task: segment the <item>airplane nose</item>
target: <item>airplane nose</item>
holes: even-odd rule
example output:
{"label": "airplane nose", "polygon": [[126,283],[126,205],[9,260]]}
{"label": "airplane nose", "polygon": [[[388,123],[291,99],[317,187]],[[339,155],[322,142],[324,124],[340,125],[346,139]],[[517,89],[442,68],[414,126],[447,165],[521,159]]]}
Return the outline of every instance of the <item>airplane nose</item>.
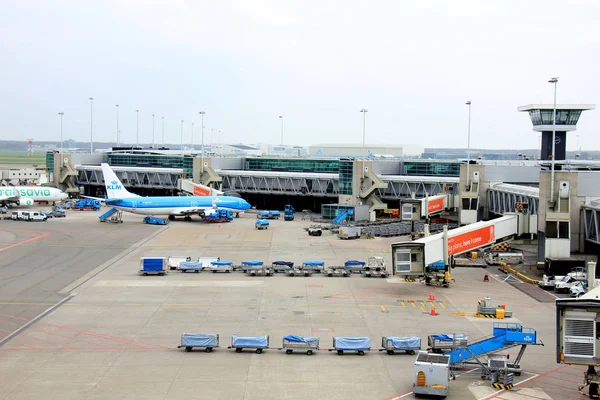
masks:
{"label": "airplane nose", "polygon": [[242,201],[243,209],[246,210],[250,209],[251,207],[251,206],[247,201],[243,200]]}

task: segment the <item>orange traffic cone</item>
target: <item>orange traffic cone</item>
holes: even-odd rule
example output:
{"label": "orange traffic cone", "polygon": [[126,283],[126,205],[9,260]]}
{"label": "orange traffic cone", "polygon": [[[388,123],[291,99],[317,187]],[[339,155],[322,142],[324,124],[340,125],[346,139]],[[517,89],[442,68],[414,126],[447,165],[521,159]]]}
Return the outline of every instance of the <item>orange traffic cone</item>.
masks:
{"label": "orange traffic cone", "polygon": [[432,292],[430,292],[429,295],[429,299],[430,301],[434,301],[436,300],[435,297],[434,293]]}
{"label": "orange traffic cone", "polygon": [[432,305],[430,313],[430,315],[435,316],[439,315],[436,310],[434,305]]}

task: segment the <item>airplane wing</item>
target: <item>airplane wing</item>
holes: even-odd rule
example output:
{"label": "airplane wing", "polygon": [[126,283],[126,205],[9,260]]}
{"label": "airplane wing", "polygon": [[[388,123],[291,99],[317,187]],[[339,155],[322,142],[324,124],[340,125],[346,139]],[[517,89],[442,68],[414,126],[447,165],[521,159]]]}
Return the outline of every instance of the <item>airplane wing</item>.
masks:
{"label": "airplane wing", "polygon": [[[101,198],[90,196],[83,195],[80,197],[87,198],[88,198],[96,200],[103,202],[107,201],[106,200],[106,198]],[[113,200],[119,200],[117,199],[110,199]]]}

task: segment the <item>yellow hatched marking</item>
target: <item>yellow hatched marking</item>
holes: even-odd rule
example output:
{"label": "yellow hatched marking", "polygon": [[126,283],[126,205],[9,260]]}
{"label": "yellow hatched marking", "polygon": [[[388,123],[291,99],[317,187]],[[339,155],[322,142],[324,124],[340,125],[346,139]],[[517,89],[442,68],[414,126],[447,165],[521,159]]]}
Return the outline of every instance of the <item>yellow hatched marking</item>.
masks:
{"label": "yellow hatched marking", "polygon": [[445,309],[446,307],[443,302],[439,302],[439,305],[443,308]]}

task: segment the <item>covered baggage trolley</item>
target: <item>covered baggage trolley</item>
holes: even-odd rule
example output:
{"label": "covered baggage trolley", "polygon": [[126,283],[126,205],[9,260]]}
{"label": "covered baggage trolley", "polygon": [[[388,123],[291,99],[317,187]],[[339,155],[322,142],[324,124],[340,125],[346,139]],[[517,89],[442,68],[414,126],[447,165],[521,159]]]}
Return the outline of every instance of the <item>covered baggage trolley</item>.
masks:
{"label": "covered baggage trolley", "polygon": [[193,261],[192,260],[190,256],[168,256],[167,259],[168,266],[170,270],[175,270],[179,267],[181,262],[189,261]]}
{"label": "covered baggage trolley", "polygon": [[302,267],[303,270],[309,270],[317,273],[323,272],[325,263],[323,261],[317,260],[314,260],[310,261],[304,261]]}
{"label": "covered baggage trolley", "polygon": [[300,268],[294,268],[286,271],[286,275],[291,277],[298,276],[303,276],[307,277],[312,276],[313,271]]}
{"label": "covered baggage trolley", "polygon": [[346,277],[350,276],[351,272],[350,272],[343,266],[327,266],[322,273],[329,277],[337,277],[341,276]]}
{"label": "covered baggage trolley", "polygon": [[258,211],[257,215],[257,219],[267,219],[269,216],[269,211],[264,211]]}
{"label": "covered baggage trolley", "polygon": [[255,223],[255,229],[262,230],[264,229],[268,229],[269,225],[269,221],[265,219],[258,219]]}
{"label": "covered baggage trolley", "polygon": [[365,270],[366,265],[366,261],[362,260],[347,260],[344,265],[347,271],[351,273],[360,273]]}
{"label": "covered baggage trolley", "polygon": [[269,342],[269,336],[240,336],[232,335],[232,340],[231,345],[227,348],[234,348],[237,353],[241,353],[244,348],[254,349],[257,354],[261,354],[263,350],[268,348]]}
{"label": "covered baggage trolley", "polygon": [[382,348],[378,351],[387,351],[387,354],[392,355],[397,351],[405,351],[406,354],[413,355],[415,354],[415,350],[421,350],[421,338],[417,336],[409,337],[387,337],[383,336],[382,339]]}
{"label": "covered baggage trolley", "polygon": [[295,335],[288,335],[283,337],[282,342],[282,347],[278,350],[285,350],[287,354],[292,354],[294,350],[302,351],[306,351],[306,355],[312,355],[314,351],[319,349],[319,337],[303,337]]}
{"label": "covered baggage trolley", "polygon": [[468,340],[468,336],[464,334],[439,334],[428,336],[428,346],[432,352],[437,353],[442,353],[453,350],[459,347],[463,347],[467,345]]}
{"label": "covered baggage trolley", "polygon": [[246,261],[242,261],[241,266],[242,264],[242,271],[245,273],[250,270],[254,269],[258,269],[264,265],[263,261],[257,260],[244,260]]}
{"label": "covered baggage trolley", "polygon": [[367,337],[333,337],[333,349],[329,349],[329,351],[336,350],[338,355],[343,355],[345,351],[356,351],[358,355],[363,356],[365,351],[370,351],[370,339]]}
{"label": "covered baggage trolley", "polygon": [[450,356],[439,354],[428,353],[425,351],[420,351],[414,364],[414,375],[413,392],[415,396],[422,395],[446,397],[448,395],[450,372]]}
{"label": "covered baggage trolley", "polygon": [[210,269],[213,273],[220,272],[218,271],[229,273],[233,271],[232,261],[212,261],[211,264]]}
{"label": "covered baggage trolley", "polygon": [[189,271],[193,271],[194,273],[198,273],[203,270],[203,266],[201,262],[185,261],[183,261],[179,263],[179,270],[184,273]]}
{"label": "covered baggage trolley", "polygon": [[271,266],[272,268],[275,273],[282,272],[286,272],[294,268],[294,264],[293,262],[285,261],[274,261]]}
{"label": "covered baggage trolley", "polygon": [[187,334],[185,333],[181,335],[181,345],[177,348],[184,348],[186,352],[190,352],[195,348],[204,348],[204,351],[208,353],[212,351],[214,348],[219,347],[219,334]]}

